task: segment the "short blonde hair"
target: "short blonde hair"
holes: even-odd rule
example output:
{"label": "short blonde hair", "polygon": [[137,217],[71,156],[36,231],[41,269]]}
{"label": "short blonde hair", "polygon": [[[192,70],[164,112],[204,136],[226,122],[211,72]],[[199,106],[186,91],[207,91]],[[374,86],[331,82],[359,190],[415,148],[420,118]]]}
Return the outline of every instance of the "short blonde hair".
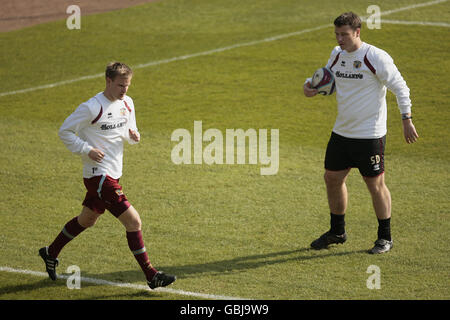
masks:
{"label": "short blonde hair", "polygon": [[105,73],[106,78],[111,78],[109,79],[114,80],[117,76],[130,77],[131,77],[133,73],[130,67],[129,68],[126,64],[119,62],[112,62],[107,65]]}

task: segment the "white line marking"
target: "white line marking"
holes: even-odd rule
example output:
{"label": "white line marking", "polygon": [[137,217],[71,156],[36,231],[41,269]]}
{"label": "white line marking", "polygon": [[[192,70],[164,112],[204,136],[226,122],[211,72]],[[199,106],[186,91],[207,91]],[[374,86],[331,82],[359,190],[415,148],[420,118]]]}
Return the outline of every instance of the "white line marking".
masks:
{"label": "white line marking", "polygon": [[42,89],[46,89],[55,87],[63,85],[90,79],[98,78],[105,75],[102,73],[100,74],[99,74],[84,76],[78,78],[67,80],[62,81],[50,84],[33,87],[25,89],[15,90],[13,91],[0,93],[0,97],[9,95],[13,95],[17,94],[30,92]]}
{"label": "white line marking", "polygon": [[390,14],[408,10],[422,7],[429,6],[446,2],[449,0],[435,0],[437,1],[433,1],[422,3],[416,4],[400,8],[386,11],[382,12],[381,15],[385,16]]}
{"label": "white line marking", "polygon": [[[157,65],[167,64],[172,62],[185,60],[201,56],[208,55],[247,46],[251,46],[267,42],[269,42],[286,38],[299,35],[310,32],[319,30],[331,26],[331,24],[328,24],[317,27],[271,37],[260,40],[252,41],[233,45],[215,49],[197,53],[185,55],[167,59],[159,60],[133,66],[130,67],[133,69],[139,69]],[[46,85],[0,93],[0,97],[30,92],[42,89],[46,89],[81,81],[91,79],[103,77],[104,73],[91,75],[58,82]]]}
{"label": "white line marking", "polygon": [[[299,31],[266,38],[261,40],[257,40],[233,45],[220,48],[197,53],[185,55],[177,57],[155,61],[137,65],[131,67],[134,69],[139,69],[157,65],[165,64],[169,63],[212,54],[243,47],[255,45],[287,38],[314,31],[317,31],[333,25],[331,23],[313,28],[305,29]],[[98,74],[84,76],[77,78],[29,88],[0,93],[0,97],[36,91],[42,89],[46,89],[90,79],[99,78],[104,76],[103,72]],[[379,13],[382,17],[393,13],[442,3],[449,0],[437,0],[435,1],[427,2],[408,6]],[[362,17],[363,20],[368,17]]]}
{"label": "white line marking", "polygon": [[[154,292],[164,292],[173,294],[182,295],[201,298],[203,299],[224,300],[251,300],[243,298],[227,296],[210,294],[200,293],[187,291],[169,288],[159,288],[152,290],[146,285],[142,285],[127,283],[112,282],[107,280],[85,277],[81,277],[81,282],[97,284],[98,285],[105,285],[117,287],[127,288],[139,290],[144,290]],[[41,277],[48,277],[48,274],[45,272],[41,272],[29,270],[17,269],[12,268],[3,266],[0,266],[0,271],[14,273],[18,273],[36,276]],[[68,279],[69,275],[58,274],[58,279]]]}
{"label": "white line marking", "polygon": [[413,21],[393,20],[388,20],[382,19],[381,22],[381,24],[385,23],[390,24],[412,25],[430,26],[441,27],[450,27],[450,23],[440,22],[433,22],[417,21]]}

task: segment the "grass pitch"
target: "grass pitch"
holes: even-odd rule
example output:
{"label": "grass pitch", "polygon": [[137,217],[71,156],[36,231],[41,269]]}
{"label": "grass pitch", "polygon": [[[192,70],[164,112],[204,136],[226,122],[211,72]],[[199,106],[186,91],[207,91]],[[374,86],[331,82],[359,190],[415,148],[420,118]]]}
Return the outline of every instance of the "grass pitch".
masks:
{"label": "grass pitch", "polygon": [[[303,82],[318,67],[325,64],[335,43],[332,21],[341,12],[349,10],[365,15],[369,1],[330,2],[318,10],[315,3],[307,1],[183,1],[167,0],[118,11],[82,18],[81,30],[66,30],[65,20],[1,34],[0,40],[7,49],[0,54],[1,92],[8,92],[101,73],[109,60],[121,60],[132,66],[197,53],[329,24],[330,26],[313,32],[182,60],[136,69],[129,95],[134,98],[142,142],[135,146],[126,146],[122,184],[129,199],[141,214],[144,236],[151,260],[157,268],[179,276],[172,289],[208,294],[255,299],[449,299],[449,139],[449,84],[445,80],[450,67],[449,27],[383,24],[379,30],[362,29],[362,39],[389,52],[410,87],[414,119],[420,138],[414,146],[404,143],[395,96],[388,94],[388,131],[386,151],[386,180],[393,199],[392,229],[395,247],[388,254],[373,256],[366,253],[376,238],[377,223],[367,190],[356,169],[348,178],[349,203],[346,221],[349,238],[345,244],[322,251],[309,251],[309,243],[328,228],[329,215],[322,175],[324,151],[336,114],[334,97],[304,98],[302,91]],[[0,266],[24,270],[45,271],[37,250],[50,243],[68,220],[79,214],[84,193],[80,160],[69,152],[57,137],[57,130],[67,116],[80,104],[104,88],[104,80],[100,77],[51,88],[1,96],[0,181],[2,188],[0,224],[2,228]],[[175,143],[169,140],[174,129],[184,128],[192,132],[195,120],[202,120],[204,130],[215,127],[224,133],[227,128],[280,129],[280,166],[277,175],[263,176],[259,174],[260,165],[174,165],[170,156]],[[126,243],[124,228],[111,214],[105,213],[95,227],[85,231],[62,251],[58,271],[63,273],[70,264],[79,266],[83,276],[117,282],[144,284],[144,278]],[[0,272],[0,299],[185,299],[190,297],[161,291],[153,292],[82,283],[82,290],[69,290],[64,280],[54,282],[31,275]],[[449,22],[449,2],[390,14],[389,20]],[[381,289],[369,290],[366,285],[369,265],[377,265],[381,271]],[[413,5],[413,1],[377,1],[382,11]]]}

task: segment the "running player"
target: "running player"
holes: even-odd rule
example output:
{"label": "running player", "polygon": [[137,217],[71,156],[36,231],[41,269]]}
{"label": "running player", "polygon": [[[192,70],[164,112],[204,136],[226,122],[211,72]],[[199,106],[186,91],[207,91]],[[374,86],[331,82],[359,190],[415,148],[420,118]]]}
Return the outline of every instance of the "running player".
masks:
{"label": "running player", "polygon": [[[385,51],[364,42],[360,39],[361,20],[356,14],[349,12],[338,16],[334,22],[337,45],[332,52],[327,65],[335,76],[338,115],[326,150],[324,175],[330,212],[330,230],[311,243],[313,249],[323,249],[334,243],[344,243],[348,237],[345,231],[345,214],[347,207],[347,190],[345,182],[351,168],[358,168],[370,192],[374,209],[378,220],[378,232],[375,246],[368,252],[374,254],[388,252],[393,246],[390,228],[391,212],[391,196],[384,179],[384,153],[387,129],[386,122],[387,111],[386,100],[386,89],[392,91],[396,96],[402,119],[404,137],[407,143],[413,143],[418,139],[418,135],[412,121],[409,89],[392,59]],[[310,77],[304,84],[304,95],[311,98],[317,94],[317,90],[311,87]]]}
{"label": "running player", "polygon": [[140,135],[136,125],[134,104],[132,99],[126,94],[132,80],[132,70],[124,64],[119,62],[107,64],[105,75],[106,81],[106,89],[89,100],[81,104],[63,123],[59,131],[59,136],[68,149],[82,158],[84,183],[87,190],[80,215],[70,220],[50,245],[39,250],[39,254],[45,262],[47,271],[52,281],[57,279],[55,267],[59,264],[58,256],[63,247],[87,228],[93,226],[106,209],[112,213],[125,227],[128,246],[144,273],[148,284],[151,289],[168,285],[175,281],[176,277],[157,270],[150,263],[143,240],[140,217],[137,211],[128,201],[119,184],[119,179],[122,175],[123,141],[133,144],[140,142]]}

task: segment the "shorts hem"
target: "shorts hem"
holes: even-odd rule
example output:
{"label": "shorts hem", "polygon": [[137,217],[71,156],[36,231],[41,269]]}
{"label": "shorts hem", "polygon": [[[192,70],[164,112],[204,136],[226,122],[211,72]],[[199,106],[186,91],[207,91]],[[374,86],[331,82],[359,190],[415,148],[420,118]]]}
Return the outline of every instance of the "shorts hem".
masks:
{"label": "shorts hem", "polygon": [[109,210],[111,214],[117,218],[127,210],[128,210],[131,205],[127,200],[125,200],[121,202],[117,204],[116,204],[114,208],[108,209],[108,212]]}
{"label": "shorts hem", "polygon": [[325,167],[324,168],[324,169],[329,171],[333,171],[337,172],[338,171],[342,171],[354,168],[357,168],[355,167],[350,167],[352,166],[342,169],[332,169]]}
{"label": "shorts hem", "polygon": [[372,176],[367,176],[362,174],[360,175],[366,178],[374,178],[379,176],[385,173],[385,171],[382,172]]}

